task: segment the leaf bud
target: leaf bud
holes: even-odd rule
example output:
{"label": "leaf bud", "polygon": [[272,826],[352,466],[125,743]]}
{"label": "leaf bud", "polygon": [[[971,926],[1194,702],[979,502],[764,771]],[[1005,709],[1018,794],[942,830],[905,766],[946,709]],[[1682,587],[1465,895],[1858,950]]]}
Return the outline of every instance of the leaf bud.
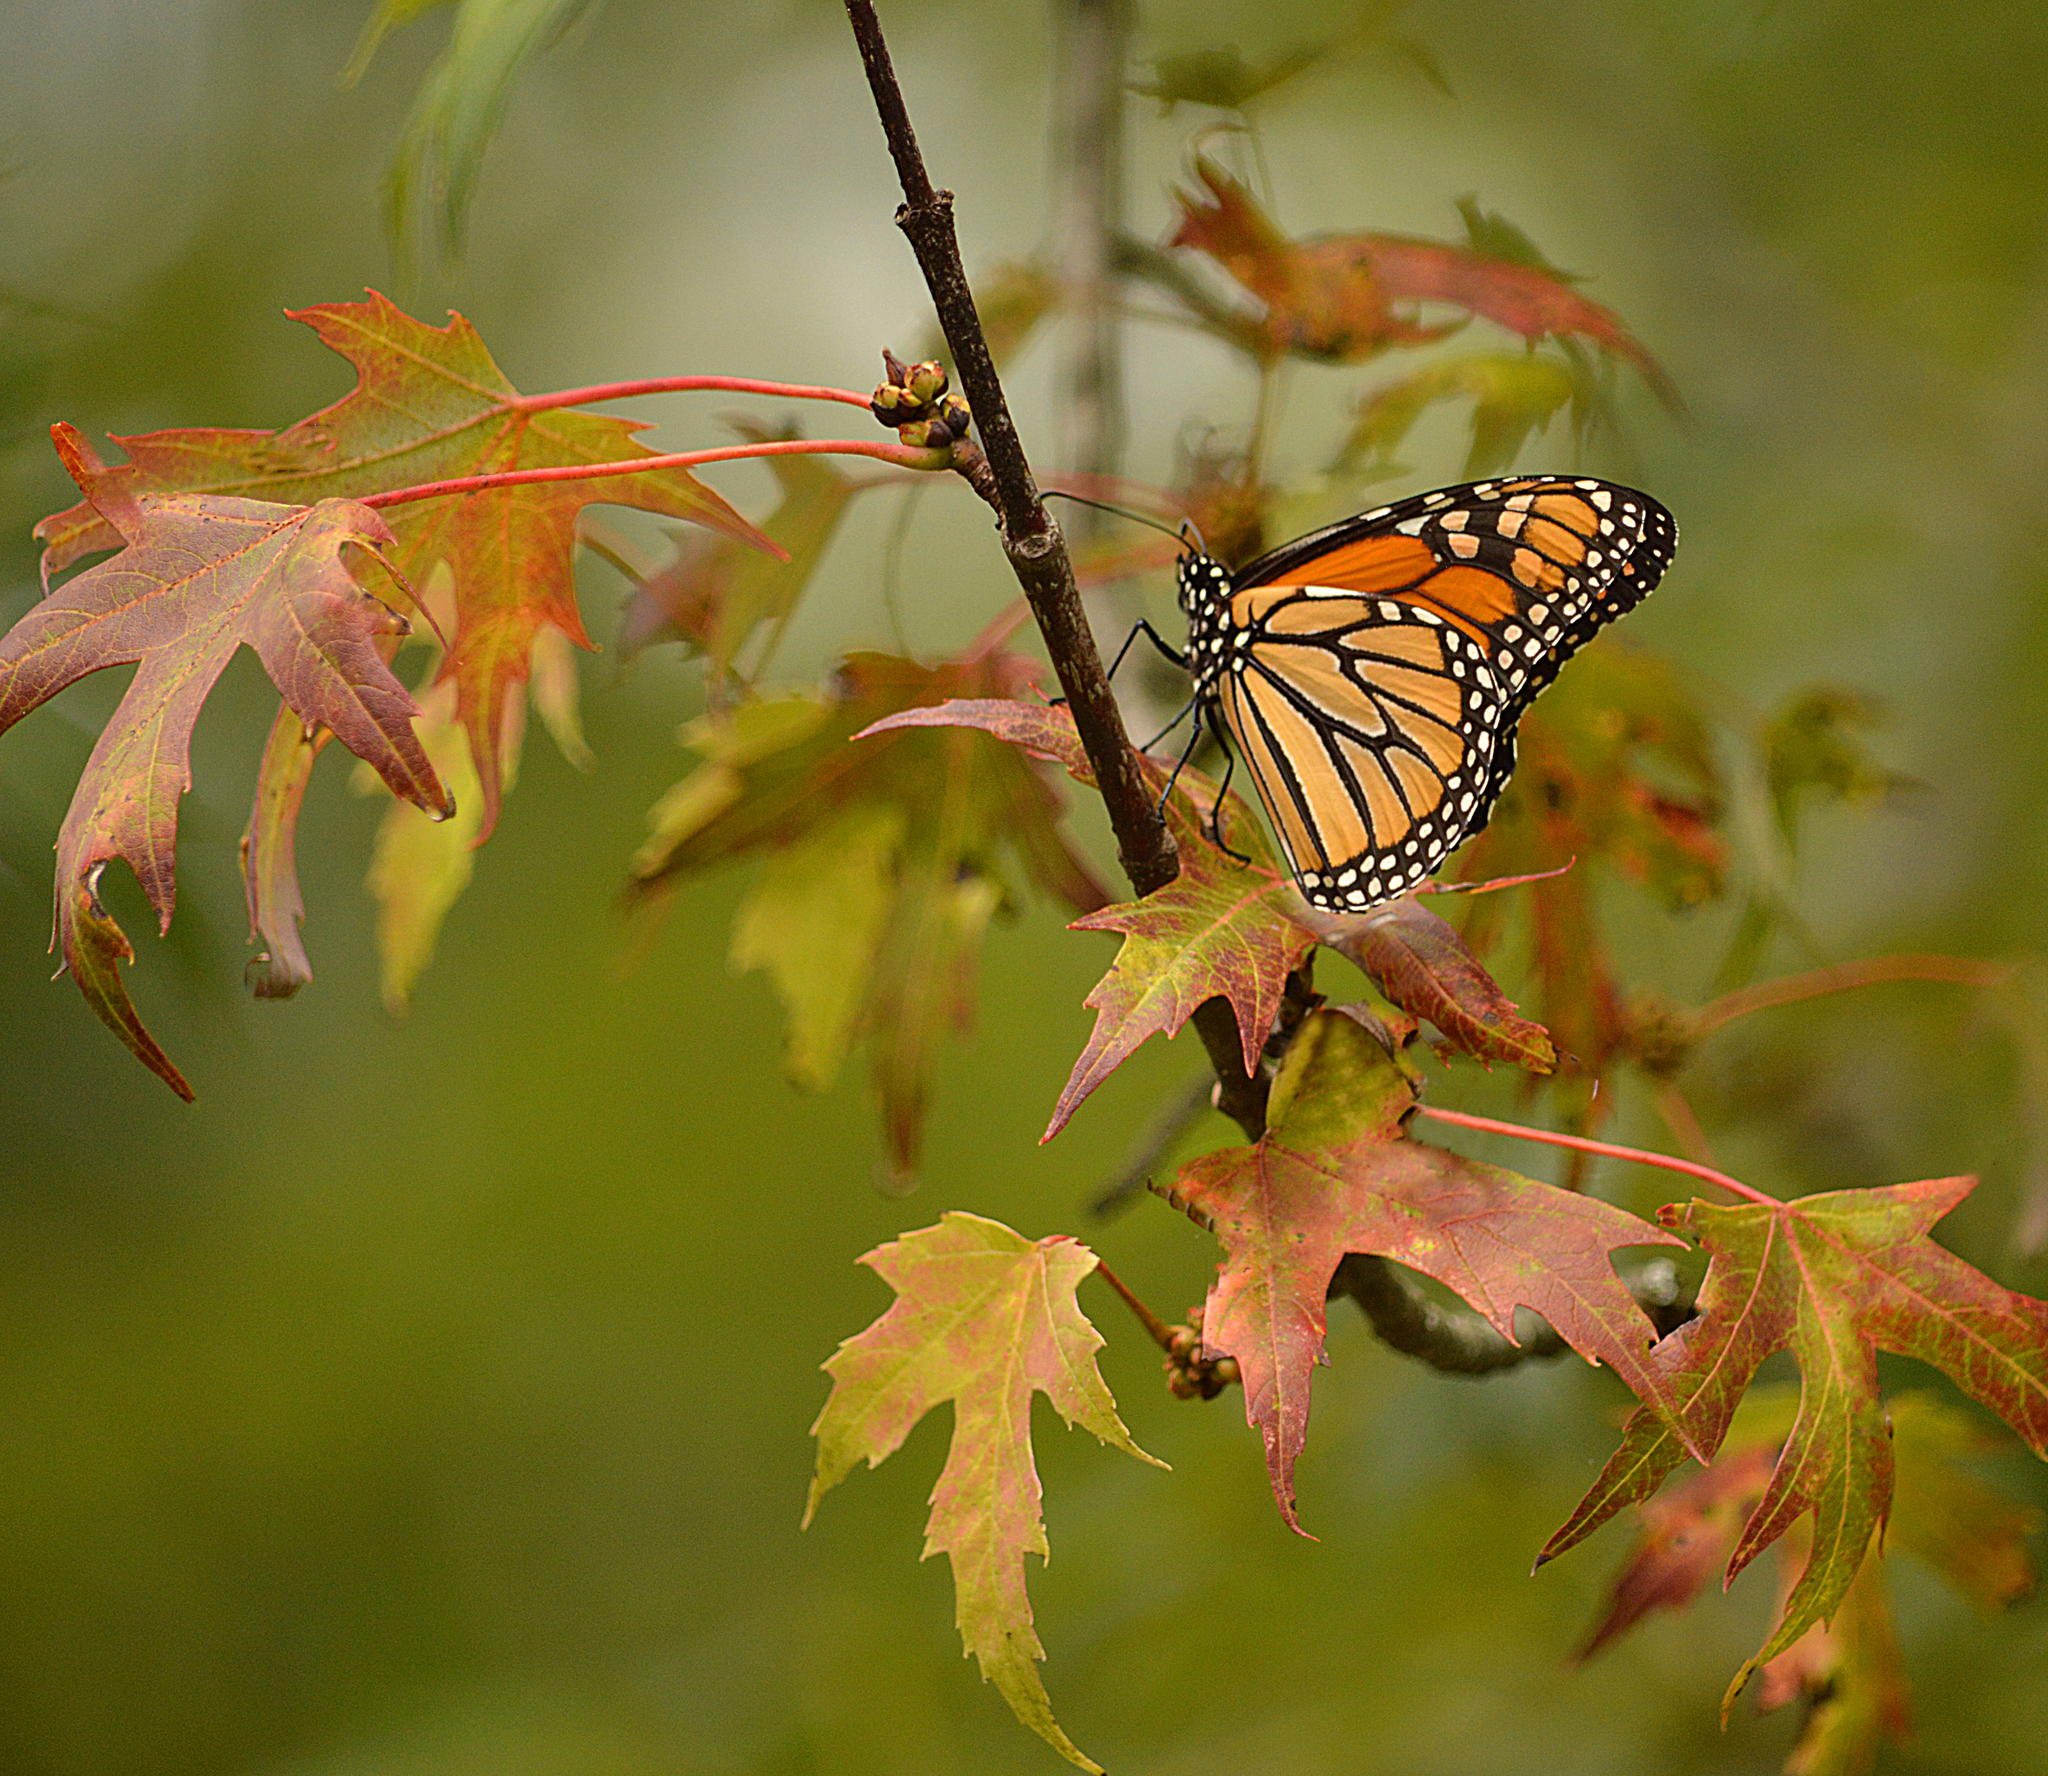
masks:
{"label": "leaf bud", "polygon": [[940,405],[940,415],[947,423],[956,439],[966,438],[972,425],[972,412],[965,398],[957,394],[947,394]]}
{"label": "leaf bud", "polygon": [[937,402],[948,391],[949,379],[943,364],[928,359],[911,366],[902,380],[906,391],[918,402],[928,404]]}

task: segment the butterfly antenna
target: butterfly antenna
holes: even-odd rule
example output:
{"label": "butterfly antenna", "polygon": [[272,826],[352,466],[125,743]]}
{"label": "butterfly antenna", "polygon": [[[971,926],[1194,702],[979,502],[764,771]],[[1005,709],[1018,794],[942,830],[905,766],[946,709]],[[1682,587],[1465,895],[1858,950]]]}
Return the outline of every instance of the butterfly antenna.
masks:
{"label": "butterfly antenna", "polygon": [[1048,489],[1042,497],[1049,499],[1057,498],[1105,512],[1155,529],[1175,538],[1184,548],[1189,547],[1186,532],[1192,526],[1187,521],[1177,530],[1156,519],[1124,508],[1057,489]]}

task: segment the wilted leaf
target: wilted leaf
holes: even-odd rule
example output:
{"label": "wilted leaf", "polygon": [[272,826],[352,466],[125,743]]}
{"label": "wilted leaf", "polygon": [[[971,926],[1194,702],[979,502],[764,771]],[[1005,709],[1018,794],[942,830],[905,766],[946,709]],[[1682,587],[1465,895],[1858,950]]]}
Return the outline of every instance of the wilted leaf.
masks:
{"label": "wilted leaf", "polygon": [[[1741,1669],[1729,1691],[1730,1702],[1749,1676],[1836,1610],[1891,1508],[1894,1456],[1877,1383],[1876,1356],[1880,1348],[1913,1357],[1947,1372],[1967,1394],[2006,1419],[2038,1454],[2048,1454],[2048,1304],[2008,1291],[1932,1242],[1928,1230],[1966,1195],[1975,1181],[1961,1178],[1814,1195],[1786,1205],[1671,1204],[1659,1218],[1693,1236],[1713,1258],[1699,1297],[1700,1317],[1660,1342],[1655,1356],[1687,1429],[1709,1455],[1720,1447],[1738,1401],[1765,1357],[1790,1349],[1803,1377],[1800,1410],[1765,1494],[1746,1521],[1729,1560],[1730,1579],[1804,1514],[1814,1519],[1813,1551],[1766,1646]],[[1629,1420],[1620,1449],[1541,1557],[1547,1560],[1575,1544],[1623,1506],[1649,1498],[1685,1457],[1670,1426],[1640,1411]]]}
{"label": "wilted leaf", "polygon": [[[334,406],[279,432],[187,428],[118,439],[130,461],[107,471],[107,484],[126,493],[221,492],[308,504],[331,495],[352,498],[443,479],[511,469],[618,461],[648,452],[632,439],[640,424],[599,414],[531,405],[509,384],[466,319],[431,328],[372,292],[366,302],[322,305],[295,314],[357,368],[358,386]],[[499,744],[507,701],[528,677],[537,636],[552,627],[580,646],[589,646],[576,604],[572,562],[578,514],[589,503],[621,504],[701,524],[766,549],[773,547],[718,495],[684,471],[663,471],[490,490],[392,508],[390,560],[415,584],[425,586],[441,567],[451,578],[456,621],[442,675],[453,680],[483,790],[483,835],[495,825],[503,772]],[[47,574],[120,540],[88,501],[45,520],[38,527]]]}
{"label": "wilted leaf", "polygon": [[735,927],[734,963],[766,968],[791,1015],[791,1071],[808,1086],[828,1084],[853,1041],[868,1041],[894,1174],[904,1180],[914,1172],[932,1063],[942,1031],[965,1023],[971,1011],[973,976],[986,923],[1013,896],[1004,879],[1011,858],[1044,890],[1085,911],[1107,898],[1059,830],[1060,799],[1039,771],[1013,751],[975,733],[920,733],[921,721],[886,719],[950,697],[1009,699],[1041,669],[1020,655],[980,652],[932,667],[880,654],[850,655],[830,695],[754,702],[697,725],[688,738],[705,762],[656,806],[653,834],[634,861],[635,891],[643,901],[661,901],[681,877],[741,856],[765,855],[764,873]]}
{"label": "wilted leaf", "polygon": [[1205,1348],[1236,1358],[1242,1371],[1248,1418],[1263,1435],[1275,1497],[1285,1520],[1298,1529],[1291,1476],[1307,1432],[1310,1374],[1323,1352],[1326,1292],[1338,1263],[1348,1252],[1383,1255],[1430,1276],[1466,1300],[1512,1342],[1517,1307],[1531,1308],[1588,1361],[1607,1364],[1644,1401],[1668,1402],[1670,1385],[1649,1359],[1653,1328],[1612,1267],[1616,1247],[1680,1243],[1622,1210],[1403,1137],[1403,1121],[1416,1100],[1413,1086],[1374,1036],[1342,1011],[1322,1010],[1307,1018],[1281,1066],[1269,1100],[1267,1133],[1259,1143],[1206,1155],[1184,1168],[1168,1194],[1218,1235],[1225,1254],[1203,1314]]}
{"label": "wilted leaf", "polygon": [[887,1243],[862,1258],[896,1291],[897,1300],[872,1327],[843,1343],[826,1365],[834,1386],[817,1422],[818,1460],[805,1522],[826,1493],[863,1460],[872,1468],[896,1451],[919,1419],[944,1401],[954,1404],[948,1459],[932,1494],[924,1555],[946,1554],[955,1580],[958,1625],[968,1649],[1022,1721],[1079,1768],[1101,1773],[1056,1724],[1035,1665],[1043,1657],[1025,1586],[1025,1555],[1048,1556],[1030,1429],[1033,1395],[1044,1392],[1065,1420],[1142,1461],[1157,1463],[1133,1443],[1097,1370],[1094,1354],[1104,1342],[1079,1309],[1075,1289],[1098,1262],[1091,1250],[1062,1235],[1030,1242],[998,1222],[951,1211],[938,1224]]}
{"label": "wilted leaf", "polygon": [[260,763],[252,813],[239,846],[252,944],[262,946],[246,965],[245,979],[254,996],[265,999],[289,998],[311,979],[311,967],[300,935],[305,911],[296,865],[296,824],[314,764],[332,735],[324,727],[309,730],[289,706],[281,704]]}
{"label": "wilted leaf", "polygon": [[136,491],[129,478],[100,464],[70,427],[55,431],[59,453],[86,496],[93,523],[124,545],[117,555],[74,576],[24,616],[0,643],[0,732],[74,681],[104,667],[134,664],[137,672],[88,760],[58,840],[56,942],[88,1002],[144,1063],[188,1099],[191,1088],[143,1027],[120,979],[118,965],[132,959],[132,946],[99,901],[98,884],[107,863],[119,858],[134,871],[165,930],[173,914],[177,801],[190,785],[189,739],[203,703],[239,646],[251,647],[303,728],[327,728],[376,770],[393,792],[443,817],[453,809],[411,725],[417,706],[380,657],[378,639],[405,632],[406,621],[366,591],[355,575],[358,564],[386,559],[392,536],[377,512],[351,501],[330,499],[309,508],[211,496],[164,497]]}

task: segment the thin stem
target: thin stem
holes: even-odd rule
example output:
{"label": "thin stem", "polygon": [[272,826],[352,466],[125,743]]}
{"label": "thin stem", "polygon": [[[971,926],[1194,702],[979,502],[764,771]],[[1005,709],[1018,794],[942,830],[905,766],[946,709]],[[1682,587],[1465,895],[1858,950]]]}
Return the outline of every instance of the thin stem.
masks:
{"label": "thin stem", "polygon": [[1742,988],[1716,998],[1694,1015],[1694,1029],[1701,1037],[1751,1013],[1872,985],[1905,981],[1920,981],[1962,985],[1983,989],[2002,985],[2011,972],[2002,964],[1930,953],[1908,953],[1860,960]]}
{"label": "thin stem", "polygon": [[1535,1128],[1467,1113],[1417,1105],[1416,1113],[1450,1124],[1595,1155],[1627,1160],[1699,1178],[1748,1201],[1779,1208],[1780,1200],[1709,1166],[1663,1154]]}
{"label": "thin stem", "polygon": [[511,410],[531,413],[662,393],[712,391],[757,395],[783,399],[829,401],[869,409],[871,396],[856,391],[820,385],[802,385],[752,379],[705,375],[654,378],[615,382],[540,394],[508,397],[503,404]]}
{"label": "thin stem", "polygon": [[356,503],[381,509],[433,498],[529,484],[592,479],[696,466],[715,462],[787,455],[836,454],[870,457],[910,469],[935,470],[952,467],[949,451],[914,449],[903,444],[871,440],[800,439],[750,443],[681,453],[659,454],[612,462],[517,469],[435,481],[364,496]]}
{"label": "thin stem", "polygon": [[1174,1354],[1173,1329],[1156,1315],[1098,1256],[1096,1260],[1096,1272],[1123,1300],[1140,1321],[1148,1334],[1166,1353]]}
{"label": "thin stem", "polygon": [[1691,1160],[1711,1166],[1715,1160],[1706,1133],[1690,1103],[1675,1082],[1667,1079],[1656,1082],[1654,1097],[1659,1113],[1675,1141]]}

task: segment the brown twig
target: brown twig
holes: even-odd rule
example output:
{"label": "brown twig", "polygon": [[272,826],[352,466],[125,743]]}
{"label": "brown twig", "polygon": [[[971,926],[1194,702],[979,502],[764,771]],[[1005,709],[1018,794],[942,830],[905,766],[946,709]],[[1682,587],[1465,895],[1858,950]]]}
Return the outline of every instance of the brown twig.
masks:
{"label": "brown twig", "polygon": [[[1139,894],[1153,893],[1178,875],[1178,851],[1143,778],[1086,619],[1063,537],[1044,505],[1010,413],[961,260],[953,221],[951,193],[932,186],[871,0],[844,0],[905,201],[895,216],[919,262],[981,440],[979,452],[962,445],[958,468],[996,512],[1005,554],[1029,602],[1103,798],[1125,873]],[[1218,1076],[1218,1106],[1255,1139],[1264,1127],[1265,1080],[1243,1071],[1233,1013],[1220,998],[1201,1006],[1192,1020]]]}

